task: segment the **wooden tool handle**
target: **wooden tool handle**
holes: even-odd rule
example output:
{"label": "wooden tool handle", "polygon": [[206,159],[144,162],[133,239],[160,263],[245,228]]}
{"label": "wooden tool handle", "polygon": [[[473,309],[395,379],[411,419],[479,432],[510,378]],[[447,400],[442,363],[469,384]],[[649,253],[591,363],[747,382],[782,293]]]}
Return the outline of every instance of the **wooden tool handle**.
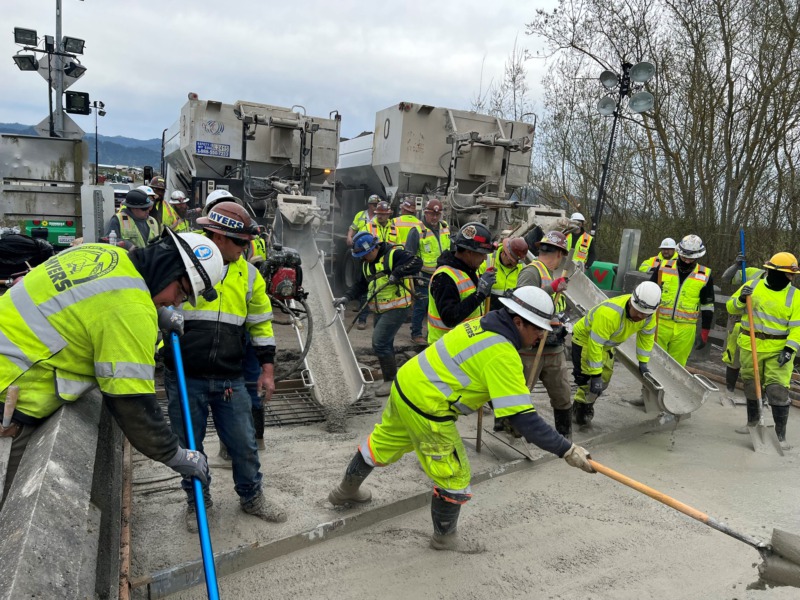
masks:
{"label": "wooden tool handle", "polygon": [[6,428],[10,426],[12,417],[18,400],[20,388],[15,385],[11,385],[7,390],[3,413],[2,425]]}

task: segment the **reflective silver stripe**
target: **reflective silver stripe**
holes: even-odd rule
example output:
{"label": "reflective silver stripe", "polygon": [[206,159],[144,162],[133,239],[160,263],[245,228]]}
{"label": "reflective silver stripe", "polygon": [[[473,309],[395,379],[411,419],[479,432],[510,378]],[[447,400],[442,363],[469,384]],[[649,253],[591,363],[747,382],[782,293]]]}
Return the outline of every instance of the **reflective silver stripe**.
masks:
{"label": "reflective silver stripe", "polygon": [[446,348],[443,337],[435,343],[433,347],[445,368],[458,382],[462,388],[466,388],[471,382],[471,378],[461,369],[459,365],[464,360],[457,360],[461,353],[457,354],[456,357],[451,357]]}
{"label": "reflective silver stripe", "polygon": [[258,272],[256,268],[250,263],[246,263],[247,264],[248,278],[248,286],[245,300],[248,304],[253,296],[254,286]]}
{"label": "reflective silver stripe", "polygon": [[11,342],[1,330],[0,332],[0,356],[8,360],[19,368],[24,371],[28,370],[32,365],[27,356],[23,353],[21,349]]}
{"label": "reflective silver stripe", "polygon": [[251,342],[253,346],[275,346],[275,337],[251,337]]}
{"label": "reflective silver stripe", "polygon": [[[775,335],[787,335],[787,330],[784,328],[780,328],[770,327],[761,323],[755,323],[755,331],[762,333],[770,334]],[[749,324],[746,329],[750,329]]]}
{"label": "reflective silver stripe", "polygon": [[460,494],[471,495],[471,486],[469,485],[465,488],[459,489],[439,488],[452,494]]}
{"label": "reflective silver stripe", "polygon": [[596,362],[594,361],[587,361],[589,367],[592,368],[602,368],[604,364],[603,361]]}
{"label": "reflective silver stripe", "polygon": [[519,393],[518,395],[514,395],[492,398],[492,404],[495,410],[502,408],[508,408],[527,404],[532,405],[530,395],[528,394],[523,395]]}
{"label": "reflective silver stripe", "polygon": [[[439,376],[434,370],[427,357],[427,351],[426,351],[418,355],[418,360],[420,368],[430,384],[434,386],[440,393],[446,397],[450,397],[453,393],[453,389],[446,383],[441,380]],[[433,345],[438,345],[442,340]]]}
{"label": "reflective silver stripe", "polygon": [[261,323],[273,320],[273,313],[272,311],[260,314],[248,314],[246,318],[246,323]]}
{"label": "reflective silver stripe", "polygon": [[72,305],[101,293],[122,290],[135,289],[145,292],[150,296],[149,290],[142,279],[138,277],[105,277],[74,286],[40,304],[38,308],[45,316],[51,316]]}
{"label": "reflective silver stripe", "polygon": [[40,307],[37,307],[22,283],[11,288],[9,292],[12,302],[22,318],[41,343],[45,345],[51,354],[54,354],[67,346],[66,342],[56,329],[51,325],[42,312]]}
{"label": "reflective silver stripe", "polygon": [[714,311],[714,307],[713,303],[711,304],[701,304],[700,306],[700,310],[703,311]]}
{"label": "reflective silver stripe", "polygon": [[758,310],[753,310],[753,316],[773,324],[784,326],[788,326],[788,320],[778,317],[769,314]]}
{"label": "reflective silver stripe", "polygon": [[461,414],[466,415],[472,414],[476,411],[468,406],[459,401],[453,404],[452,407],[458,410]]}
{"label": "reflective silver stripe", "polygon": [[791,327],[799,327],[800,325],[800,320],[792,320],[788,322],[788,326]]}
{"label": "reflective silver stripe", "polygon": [[800,349],[800,345],[799,343],[792,340],[787,340],[784,345],[793,348],[796,352]]}
{"label": "reflective silver stripe", "polygon": [[124,362],[120,361],[115,363],[109,362],[98,362],[94,363],[96,377],[101,378],[129,379],[154,380],[154,365],[149,365],[138,363]]}
{"label": "reflective silver stripe", "polygon": [[476,288],[476,287],[469,278],[465,281],[457,282],[457,288],[460,293],[471,290]]}
{"label": "reflective silver stripe", "polygon": [[79,396],[96,387],[97,387],[96,382],[88,381],[79,381],[68,379],[61,377],[56,377],[56,391],[58,396],[62,397],[66,394],[72,396]]}
{"label": "reflective silver stripe", "polygon": [[435,328],[445,330],[449,330],[450,328],[446,326],[442,320],[438,317],[433,316],[431,313],[428,313],[428,323]]}
{"label": "reflective silver stripe", "polygon": [[786,307],[791,307],[793,301],[793,297],[796,289],[794,286],[790,285],[789,287],[789,291],[787,292],[786,303]]}
{"label": "reflective silver stripe", "polygon": [[[456,354],[453,358],[454,362],[459,365],[486,349],[497,344],[504,343],[508,343],[507,339],[499,335],[493,335],[478,341]],[[467,376],[467,382],[471,381]],[[464,387],[469,384],[466,382]]]}
{"label": "reflective silver stripe", "polygon": [[245,317],[216,311],[207,311],[185,310],[183,311],[185,321],[195,320],[200,321],[208,321],[224,323],[239,326],[245,325]]}
{"label": "reflective silver stripe", "polygon": [[590,334],[591,339],[598,344],[603,345],[607,345],[613,342],[609,339],[604,338],[600,336],[600,335],[593,331],[591,331]]}

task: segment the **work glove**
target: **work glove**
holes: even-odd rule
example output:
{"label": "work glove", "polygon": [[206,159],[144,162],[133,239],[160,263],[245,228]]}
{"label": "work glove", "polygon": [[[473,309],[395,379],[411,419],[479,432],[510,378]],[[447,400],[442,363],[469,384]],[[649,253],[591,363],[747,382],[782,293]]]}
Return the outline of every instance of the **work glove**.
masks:
{"label": "work glove", "polygon": [[595,473],[595,470],[587,460],[591,457],[589,453],[585,448],[573,444],[563,457],[570,466],[579,468],[588,473]]}
{"label": "work glove", "polygon": [[491,294],[491,290],[496,280],[496,273],[494,269],[489,269],[481,275],[477,287],[477,294],[487,297]]}
{"label": "work glove", "polygon": [[699,335],[697,336],[694,348],[696,350],[702,349],[706,346],[708,339],[710,331],[709,329],[702,329]]}
{"label": "work glove", "polygon": [[777,360],[780,367],[782,367],[786,364],[793,361],[793,356],[794,352],[791,348],[785,347],[779,354]]}
{"label": "work glove", "polygon": [[336,310],[340,307],[345,307],[349,302],[349,298],[345,296],[337,298],[336,297],[333,301],[333,306]]}
{"label": "work glove", "polygon": [[169,337],[172,332],[176,333],[180,336],[182,336],[184,332],[184,318],[183,314],[166,307],[163,307],[158,310],[158,327],[163,332],[165,337]]}
{"label": "work glove", "polygon": [[183,476],[188,477],[197,477],[203,485],[207,485],[209,472],[207,461],[205,456],[198,451],[190,451],[179,447],[174,457],[164,464]]}
{"label": "work glove", "polygon": [[735,261],[736,262],[740,264],[746,261],[746,256],[740,252],[740,253],[737,254]]}
{"label": "work glove", "polygon": [[747,286],[742,287],[738,299],[739,303],[746,304],[746,297],[752,295],[753,291],[753,287]]}
{"label": "work glove", "polygon": [[388,280],[389,284],[394,285],[398,285],[400,282],[402,278],[394,274],[390,274],[388,278]]}
{"label": "work glove", "polygon": [[603,381],[601,376],[595,376],[591,378],[589,390],[592,395],[598,396],[602,394],[603,390]]}
{"label": "work glove", "polygon": [[566,278],[562,277],[553,281],[551,285],[551,289],[553,294],[564,292],[567,288],[568,282]]}
{"label": "work glove", "polygon": [[650,371],[649,367],[647,363],[639,362],[638,367],[640,374],[643,376],[648,373],[650,373]]}

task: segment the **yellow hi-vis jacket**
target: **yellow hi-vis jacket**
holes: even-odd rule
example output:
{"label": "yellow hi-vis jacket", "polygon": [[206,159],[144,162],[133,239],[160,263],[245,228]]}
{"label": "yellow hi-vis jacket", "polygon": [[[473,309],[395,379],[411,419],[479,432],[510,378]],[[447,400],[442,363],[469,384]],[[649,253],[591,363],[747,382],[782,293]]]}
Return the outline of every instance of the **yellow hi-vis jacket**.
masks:
{"label": "yellow hi-vis jacket", "polygon": [[368,224],[371,220],[371,218],[369,215],[368,210],[362,210],[357,213],[354,218],[350,226],[353,231],[358,232],[366,229]]}
{"label": "yellow hi-vis jacket", "polygon": [[676,263],[677,259],[673,259],[661,264],[660,270],[662,285],[662,297],[658,310],[659,318],[674,321],[680,323],[696,323],[701,310],[713,310],[713,305],[700,305],[700,298],[701,291],[706,285],[711,275],[711,269],[697,263],[681,284]]}
{"label": "yellow hi-vis jacket", "polygon": [[416,216],[407,214],[396,217],[391,221],[396,231],[396,244],[405,246],[408,236],[412,229],[416,229],[420,233],[422,228],[422,223]]}
{"label": "yellow hi-vis jacket", "polygon": [[506,417],[520,413],[535,411],[525,381],[521,359],[515,346],[505,337],[499,334],[483,330],[479,318],[459,324],[435,343],[403,365],[396,377],[397,386],[402,396],[426,416],[454,420],[460,415],[474,412],[491,399],[496,417]]}
{"label": "yellow hi-vis jacket", "polygon": [[[575,250],[573,256],[573,262],[583,262],[585,263],[588,257],[588,250],[594,238],[587,232],[583,232],[575,243]],[[574,234],[569,234],[567,237],[567,247],[568,251],[572,249],[573,245]]]}
{"label": "yellow hi-vis jacket", "polygon": [[161,205],[161,226],[170,228],[173,232],[178,233],[184,232],[187,233],[191,231],[191,229],[189,221],[179,216],[173,207],[168,201],[164,200]]}
{"label": "yellow hi-vis jacket", "polygon": [[428,227],[423,225],[420,236],[418,254],[423,262],[422,271],[426,273],[433,274],[437,268],[437,261],[443,252],[451,248],[450,232],[448,224],[440,220],[438,236]]}
{"label": "yellow hi-vis jacket", "polygon": [[245,252],[245,258],[250,262],[254,257],[258,257],[266,261],[268,255],[267,251],[266,242],[264,238],[260,236],[256,236],[251,241]]}
{"label": "yellow hi-vis jacket", "polygon": [[650,257],[642,262],[637,271],[643,272],[647,272],[654,268],[658,268],[664,261],[664,257],[660,251],[657,256]]}
{"label": "yellow hi-vis jacket", "polygon": [[[394,260],[395,252],[401,248],[391,248],[389,252],[372,262],[362,262],[362,268],[364,277],[368,284],[368,297],[370,297],[386,283],[395,266]],[[402,285],[387,285],[370,301],[370,308],[377,313],[383,313],[395,309],[405,308],[412,304],[412,297],[408,288],[409,283]]]}
{"label": "yellow hi-vis jacket", "polygon": [[[438,308],[429,288],[428,309],[428,313],[427,317],[428,327],[427,338],[428,344],[432,344],[439,340],[450,329],[442,320]],[[472,281],[467,273],[448,265],[443,265],[438,268],[433,275],[432,279],[442,272],[446,273],[455,283],[457,287],[461,301],[477,292],[477,287]],[[484,303],[481,303],[467,318],[468,320],[484,315]]]}
{"label": "yellow hi-vis jacket", "polygon": [[75,401],[83,394],[98,385],[103,393],[111,396],[154,394],[154,354],[158,331],[156,309],[144,280],[134,266],[125,250],[104,244],[85,244],[59,253],[31,271],[22,281],[0,298],[0,391],[5,391],[11,383],[21,387],[17,410],[30,417],[43,418],[52,414],[65,402]]}
{"label": "yellow hi-vis jacket", "polygon": [[116,213],[120,224],[120,241],[125,240],[131,242],[136,248],[143,248],[152,240],[157,238],[160,234],[160,228],[158,223],[154,217],[148,215],[147,221],[150,232],[146,241],[139,230],[133,217],[121,209]]}
{"label": "yellow hi-vis jacket", "polygon": [[479,276],[486,272],[488,268],[495,268],[496,276],[495,282],[492,287],[491,293],[496,296],[503,296],[506,290],[512,290],[516,289],[517,285],[518,276],[524,265],[520,263],[510,267],[503,265],[499,255],[502,251],[502,245],[485,259],[476,272]]}
{"label": "yellow hi-vis jacket", "polygon": [[370,221],[364,229],[377,238],[381,242],[385,242],[394,245],[398,245],[398,236],[397,229],[390,218],[385,226],[381,226],[378,222],[376,217],[371,221]]}
{"label": "yellow hi-vis jacket", "polygon": [[[766,285],[766,279],[751,279],[745,284],[753,288],[751,299],[753,311],[753,325],[756,336],[756,352],[767,353],[780,352],[785,345],[797,352],[800,348],[800,292],[791,284],[780,291],[770,290]],[[750,351],[750,323],[745,304],[738,300],[741,291],[740,287],[731,297],[726,304],[729,313],[741,315],[741,332],[737,341],[739,347]]]}
{"label": "yellow hi-vis jacket", "polygon": [[587,375],[600,375],[603,369],[603,348],[615,348],[626,340],[632,335],[636,334],[636,348],[637,360],[642,363],[648,363],[654,343],[654,336],[656,319],[654,314],[639,322],[634,322],[626,315],[626,306],[631,295],[627,294],[609,299],[595,306],[581,319],[573,327],[573,342],[582,347],[582,359],[588,363]]}

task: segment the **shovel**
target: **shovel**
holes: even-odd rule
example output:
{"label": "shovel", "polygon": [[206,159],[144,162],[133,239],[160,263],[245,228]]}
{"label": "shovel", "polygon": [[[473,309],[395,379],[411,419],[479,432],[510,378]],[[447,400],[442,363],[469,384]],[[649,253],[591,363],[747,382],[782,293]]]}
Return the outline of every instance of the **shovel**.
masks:
{"label": "shovel", "polygon": [[[0,500],[2,500],[3,496],[9,460],[13,437],[9,436],[7,437],[0,437]],[[19,395],[19,386],[13,385],[8,387],[3,413],[2,424],[4,430],[10,429],[11,421]]]}
{"label": "shovel", "polygon": [[773,584],[785,585],[800,587],[800,536],[777,529],[773,529],[771,544],[767,544],[748,535],[735,531],[716,519],[696,509],[607,467],[593,460],[587,460],[594,469],[610,478],[652,498],[684,514],[756,549],[764,562],[758,567],[760,579]]}

